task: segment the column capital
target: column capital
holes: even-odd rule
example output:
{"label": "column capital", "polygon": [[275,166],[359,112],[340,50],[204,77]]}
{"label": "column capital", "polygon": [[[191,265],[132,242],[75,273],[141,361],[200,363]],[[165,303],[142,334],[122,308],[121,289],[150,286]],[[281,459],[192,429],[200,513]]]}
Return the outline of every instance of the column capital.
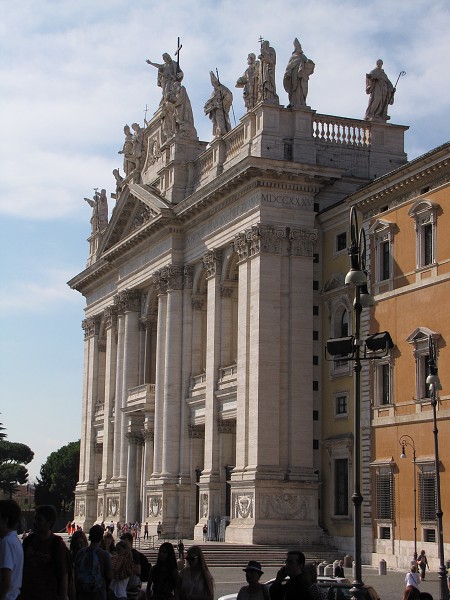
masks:
{"label": "column capital", "polygon": [[132,444],[141,445],[144,443],[144,439],[141,433],[139,432],[134,431],[126,432],[126,436],[130,445]]}
{"label": "column capital", "polygon": [[117,308],[118,312],[140,312],[141,304],[141,292],[138,290],[125,289],[114,296],[114,304]]}
{"label": "column capital", "polygon": [[239,259],[239,263],[247,259],[249,254],[249,245],[245,233],[241,232],[236,235],[233,242],[234,250],[238,255]]}
{"label": "column capital", "polygon": [[282,254],[282,240],[287,237],[286,227],[277,227],[270,225],[265,225],[257,224],[246,231],[246,236],[249,246],[250,255],[263,254]]}
{"label": "column capital", "polygon": [[159,270],[154,273],[153,272],[152,278],[158,295],[162,295],[166,293],[167,291],[167,281],[163,276],[164,271],[163,269],[159,269]]}
{"label": "column capital", "polygon": [[193,285],[193,267],[191,266],[185,266],[184,269],[184,288],[187,289],[192,289]]}
{"label": "column capital", "polygon": [[166,269],[166,274],[165,274],[167,281],[167,291],[182,290],[184,285],[184,281],[185,275],[184,270],[184,266],[170,265]]}
{"label": "column capital", "polygon": [[110,328],[116,325],[117,319],[117,313],[118,311],[117,306],[112,305],[107,307],[106,307],[103,314],[104,314],[104,320],[105,326],[106,328]]}
{"label": "column capital", "polygon": [[142,429],[141,431],[142,437],[144,441],[145,442],[154,440],[154,430],[152,429]]}
{"label": "column capital", "polygon": [[100,315],[96,315],[87,318],[82,321],[82,328],[84,331],[84,337],[86,338],[94,336],[99,334],[100,325],[101,319]]}
{"label": "column capital", "polygon": [[219,433],[236,433],[236,422],[233,420],[226,420],[219,418],[217,421],[217,425]]}
{"label": "column capital", "polygon": [[291,255],[296,256],[312,257],[314,248],[318,238],[317,230],[313,229],[295,228],[290,228],[289,233],[290,251]]}
{"label": "column capital", "polygon": [[210,277],[220,274],[221,267],[222,263],[223,253],[221,250],[211,250],[206,253],[202,258],[203,265],[207,272],[207,276]]}

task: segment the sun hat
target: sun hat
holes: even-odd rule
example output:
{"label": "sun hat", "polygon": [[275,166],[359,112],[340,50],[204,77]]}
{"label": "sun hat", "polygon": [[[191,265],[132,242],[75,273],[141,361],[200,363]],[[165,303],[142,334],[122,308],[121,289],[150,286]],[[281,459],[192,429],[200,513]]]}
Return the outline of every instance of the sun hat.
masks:
{"label": "sun hat", "polygon": [[247,563],[249,564],[242,570],[245,571],[255,571],[261,573],[259,574],[263,574],[263,572],[261,568],[261,564],[257,561],[251,560]]}

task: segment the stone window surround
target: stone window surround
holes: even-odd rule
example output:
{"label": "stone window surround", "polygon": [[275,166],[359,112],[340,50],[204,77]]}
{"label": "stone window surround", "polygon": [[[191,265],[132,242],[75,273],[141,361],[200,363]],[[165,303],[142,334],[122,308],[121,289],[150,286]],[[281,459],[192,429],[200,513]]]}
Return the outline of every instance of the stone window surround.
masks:
{"label": "stone window surround", "polygon": [[[436,271],[437,259],[436,236],[437,224],[437,212],[440,206],[434,202],[424,199],[420,199],[414,203],[407,214],[414,219],[416,238],[416,271],[431,268]],[[432,261],[428,264],[424,264],[425,242],[425,225],[432,225]],[[435,276],[438,273],[434,272]]]}
{"label": "stone window surround", "polygon": [[[337,419],[348,419],[349,415],[349,401],[350,395],[348,391],[340,391],[334,392],[333,396],[333,400],[334,418]],[[346,400],[346,412],[338,412],[338,399],[345,396]]]}
{"label": "stone window surround", "polygon": [[[393,290],[393,254],[394,234],[397,228],[396,224],[383,219],[377,219],[369,229],[369,234],[373,237],[374,254],[375,258],[374,263],[374,292],[379,294],[379,288],[381,285],[388,286],[388,290]],[[382,246],[386,241],[389,245],[389,277],[386,279],[382,279],[382,263],[383,259]]]}
{"label": "stone window surround", "polygon": [[[382,407],[391,406],[394,404],[393,389],[393,376],[394,358],[391,350],[389,355],[373,362],[374,375],[373,379],[374,387],[373,398],[375,407]],[[383,404],[383,368],[385,365],[389,365],[389,389],[388,394],[389,402]]]}
{"label": "stone window surround", "polygon": [[438,341],[441,336],[440,333],[431,330],[425,327],[419,327],[413,332],[408,337],[406,341],[414,346],[413,354],[415,361],[415,384],[414,397],[416,402],[431,401],[424,393],[426,382],[426,367],[424,358],[428,356],[429,350],[429,336],[431,336],[436,343],[437,355],[437,361],[439,353]]}
{"label": "stone window surround", "polygon": [[[352,504],[351,500],[352,478],[352,461],[353,435],[350,433],[325,440],[324,439],[323,445],[327,451],[329,459],[330,469],[330,489],[329,491],[330,513],[332,520],[336,522],[348,521],[352,521]],[[338,515],[334,514],[335,500],[335,461],[338,459],[348,459],[348,511],[346,515]]]}

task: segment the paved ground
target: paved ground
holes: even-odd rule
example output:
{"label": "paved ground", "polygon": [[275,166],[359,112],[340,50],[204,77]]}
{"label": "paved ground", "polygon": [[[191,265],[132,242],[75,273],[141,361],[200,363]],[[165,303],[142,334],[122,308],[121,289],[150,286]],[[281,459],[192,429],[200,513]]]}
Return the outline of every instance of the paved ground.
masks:
{"label": "paved ground", "polygon": [[[404,584],[405,572],[388,571],[387,575],[383,576],[378,575],[378,570],[370,567],[363,567],[363,579],[364,583],[372,585],[376,590],[382,600],[401,600],[404,588]],[[218,567],[210,569],[215,580],[216,591],[215,598],[238,591],[242,585],[246,585],[245,576],[241,569],[224,567]],[[438,600],[439,596],[439,581],[437,573],[427,572],[427,579],[421,583],[421,591],[425,591],[432,594],[434,600]],[[275,577],[277,569],[273,568],[266,568],[262,577],[264,581]]]}

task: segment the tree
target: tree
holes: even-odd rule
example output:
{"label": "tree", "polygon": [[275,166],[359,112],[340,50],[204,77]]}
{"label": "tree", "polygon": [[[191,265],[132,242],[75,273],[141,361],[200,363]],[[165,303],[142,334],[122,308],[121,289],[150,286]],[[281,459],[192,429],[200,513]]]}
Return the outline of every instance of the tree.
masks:
{"label": "tree", "polygon": [[5,429],[0,422],[0,489],[6,493],[12,498],[19,484],[25,484],[28,479],[28,472],[25,465],[29,464],[34,457],[34,453],[27,445],[16,442],[11,442],[6,439]]}
{"label": "tree", "polygon": [[80,452],[80,440],[75,442],[71,442],[50,454],[40,470],[40,477],[37,478],[37,484],[35,490],[35,500],[36,504],[53,504],[58,513],[65,512],[73,509],[74,501],[74,492],[78,479]]}

